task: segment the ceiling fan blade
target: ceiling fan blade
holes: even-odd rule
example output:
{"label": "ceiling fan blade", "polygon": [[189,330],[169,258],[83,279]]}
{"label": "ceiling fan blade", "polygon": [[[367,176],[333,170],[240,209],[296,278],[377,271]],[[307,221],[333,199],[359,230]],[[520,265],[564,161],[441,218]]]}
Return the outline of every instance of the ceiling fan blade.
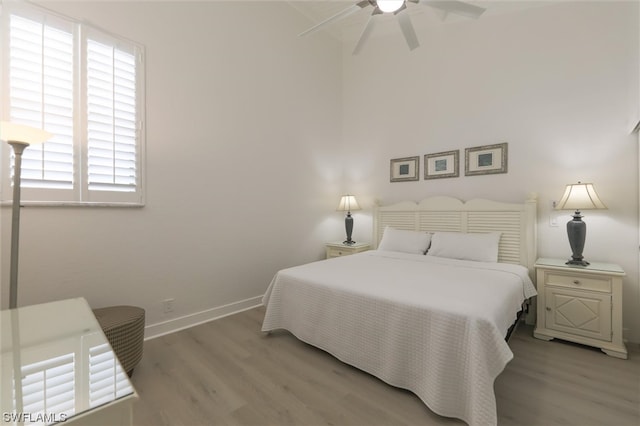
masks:
{"label": "ceiling fan blade", "polygon": [[409,16],[406,12],[402,14],[398,14],[397,18],[403,34],[410,50],[417,48],[419,44],[414,28],[412,24]]}
{"label": "ceiling fan blade", "polygon": [[460,1],[454,0],[419,0],[421,5],[428,6],[440,9],[446,12],[476,19],[485,12],[485,8]]}
{"label": "ceiling fan blade", "polygon": [[369,37],[375,25],[374,18],[376,14],[374,10],[374,13],[370,17],[366,25],[361,34],[352,54],[356,55],[358,54]]}
{"label": "ceiling fan blade", "polygon": [[308,35],[313,33],[319,30],[323,27],[333,22],[338,21],[345,18],[358,11],[370,5],[369,0],[363,0],[347,8],[328,18],[314,26],[299,34],[300,37]]}

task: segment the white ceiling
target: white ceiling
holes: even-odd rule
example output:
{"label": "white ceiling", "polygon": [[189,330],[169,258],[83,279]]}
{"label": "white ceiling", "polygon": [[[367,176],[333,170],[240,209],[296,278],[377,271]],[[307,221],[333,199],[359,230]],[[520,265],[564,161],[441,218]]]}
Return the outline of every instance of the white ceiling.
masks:
{"label": "white ceiling", "polygon": [[[360,0],[296,0],[287,2],[296,10],[309,19],[309,28],[358,2]],[[355,41],[359,37],[369,18],[374,8],[367,7],[341,20],[329,24],[321,30],[343,41]],[[426,7],[422,4],[408,3],[407,10],[402,13],[409,13],[414,27],[419,28],[429,25],[441,25],[445,23],[470,19],[453,15],[446,16],[442,10],[431,7]],[[520,10],[533,7],[539,7],[551,4],[554,1],[526,0],[464,0],[465,2],[486,8],[485,12],[479,19],[490,15],[514,12]],[[392,31],[399,31],[394,15],[386,14],[379,17],[375,32],[379,35]]]}

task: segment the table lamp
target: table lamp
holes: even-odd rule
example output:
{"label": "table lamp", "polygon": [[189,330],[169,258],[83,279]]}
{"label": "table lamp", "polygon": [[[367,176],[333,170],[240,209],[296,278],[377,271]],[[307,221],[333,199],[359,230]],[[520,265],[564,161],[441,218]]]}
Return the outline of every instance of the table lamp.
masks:
{"label": "table lamp", "polygon": [[31,144],[36,144],[45,142],[53,136],[52,134],[43,130],[23,125],[2,121],[0,124],[0,139],[5,141],[12,146],[15,156],[14,164],[13,187],[12,218],[10,264],[10,301],[9,308],[13,309],[17,307],[17,287],[19,243],[20,201],[21,168],[23,151]]}
{"label": "table lamp", "polygon": [[351,239],[353,227],[353,219],[351,215],[351,211],[359,210],[361,209],[356,200],[355,196],[347,194],[342,196],[338,208],[335,210],[340,211],[346,211],[347,213],[345,219],[345,226],[347,238],[342,244],[348,245],[352,245],[356,243]]}
{"label": "table lamp", "polygon": [[575,210],[573,217],[567,224],[567,232],[570,245],[573,252],[572,257],[566,264],[571,265],[586,266],[590,264],[584,259],[582,254],[585,243],[586,235],[586,223],[582,220],[582,216],[579,210],[592,209],[605,209],[607,208],[599,198],[594,188],[593,184],[579,182],[575,184],[568,184],[561,199],[556,205],[556,209],[567,210]]}

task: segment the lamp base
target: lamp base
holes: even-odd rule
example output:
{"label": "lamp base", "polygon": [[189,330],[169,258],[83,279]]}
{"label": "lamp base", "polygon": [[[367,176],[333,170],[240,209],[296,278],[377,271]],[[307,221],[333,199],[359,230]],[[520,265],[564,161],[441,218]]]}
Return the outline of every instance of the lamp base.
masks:
{"label": "lamp base", "polygon": [[347,239],[342,243],[345,245],[351,245],[356,244],[354,243],[356,242],[351,239],[353,227],[353,219],[350,212],[347,212],[347,214],[345,218],[345,226]]}
{"label": "lamp base", "polygon": [[567,232],[569,241],[572,251],[572,258],[565,263],[568,265],[586,266],[590,263],[585,261],[582,253],[584,248],[586,236],[586,224],[582,220],[582,216],[579,210],[576,210],[573,216],[574,218],[567,223]]}
{"label": "lamp base", "polygon": [[585,260],[581,260],[569,259],[565,264],[569,265],[586,266],[590,265],[591,264],[587,261]]}

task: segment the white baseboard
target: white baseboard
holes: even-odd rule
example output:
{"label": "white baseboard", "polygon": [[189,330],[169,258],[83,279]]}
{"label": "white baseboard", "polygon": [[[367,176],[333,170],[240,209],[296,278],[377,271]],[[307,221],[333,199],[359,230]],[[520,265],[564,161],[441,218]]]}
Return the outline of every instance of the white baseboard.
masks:
{"label": "white baseboard", "polygon": [[145,327],[145,340],[151,339],[182,330],[214,320],[237,313],[257,307],[262,305],[262,296],[258,296],[253,298],[247,299],[229,304],[188,315],[162,322],[150,325]]}

